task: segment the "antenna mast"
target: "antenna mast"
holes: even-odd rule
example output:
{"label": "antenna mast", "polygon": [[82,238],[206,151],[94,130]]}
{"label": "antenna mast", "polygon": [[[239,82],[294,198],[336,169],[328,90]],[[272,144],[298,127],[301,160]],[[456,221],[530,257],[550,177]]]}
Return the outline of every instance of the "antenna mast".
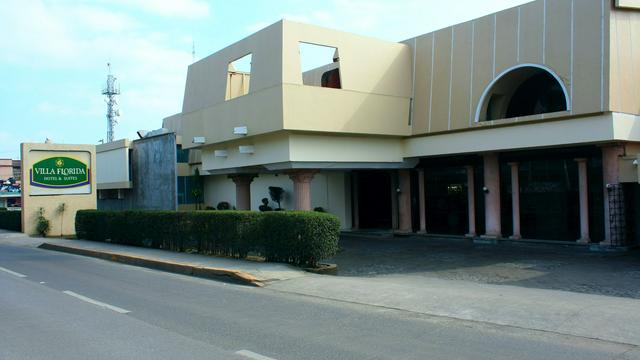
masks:
{"label": "antenna mast", "polygon": [[117,119],[120,115],[120,110],[119,112],[116,96],[120,94],[119,84],[117,82],[117,78],[111,74],[111,64],[107,62],[108,69],[108,73],[106,85],[101,94],[105,95],[105,101],[107,104],[107,112],[106,116],[107,120],[107,142],[114,142],[114,126],[118,123],[118,119]]}

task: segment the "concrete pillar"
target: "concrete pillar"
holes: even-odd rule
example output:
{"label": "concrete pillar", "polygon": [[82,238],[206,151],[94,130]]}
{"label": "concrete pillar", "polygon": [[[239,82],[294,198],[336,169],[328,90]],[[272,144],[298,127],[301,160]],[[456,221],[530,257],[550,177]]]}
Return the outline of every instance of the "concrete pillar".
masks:
{"label": "concrete pillar", "polygon": [[587,165],[587,158],[580,158],[575,160],[578,165],[579,193],[580,219],[580,231],[581,235],[577,242],[582,243],[590,243],[589,226],[588,186]]}
{"label": "concrete pillar", "polygon": [[624,146],[617,144],[610,145],[606,145],[601,147],[602,156],[604,203],[604,222],[605,238],[601,244],[604,245],[612,245],[612,238],[617,235],[612,233],[612,226],[616,216],[621,216],[622,214],[613,213],[612,209],[610,208],[611,198],[611,192],[618,190],[619,182],[618,176],[619,170],[618,158],[624,154]]}
{"label": "concrete pillar", "polygon": [[475,190],[474,167],[471,165],[464,167],[466,168],[467,178],[468,205],[468,224],[469,230],[466,236],[469,237],[474,237],[477,235],[476,228],[475,197]]}
{"label": "concrete pillar", "polygon": [[390,191],[392,211],[391,216],[392,214],[392,229],[396,230],[399,229],[399,216],[398,189],[399,189],[397,171],[390,171],[389,173],[391,181]]}
{"label": "concrete pillar", "polygon": [[426,205],[425,178],[424,169],[418,169],[418,176],[419,208],[420,226],[419,233],[426,233]]}
{"label": "concrete pillar", "polygon": [[410,170],[398,170],[398,178],[399,182],[398,187],[400,191],[398,194],[399,224],[398,231],[402,233],[410,233],[412,230],[411,196],[411,175]]}
{"label": "concrete pillar", "polygon": [[253,179],[253,178],[257,177],[257,174],[236,174],[228,176],[235,183],[236,187],[236,210],[250,210],[251,208],[250,185]]}
{"label": "concrete pillar", "polygon": [[311,192],[310,185],[314,175],[319,171],[315,170],[295,170],[288,173],[290,178],[294,184],[294,210],[311,210]]}
{"label": "concrete pillar", "polygon": [[520,198],[519,175],[519,164],[516,162],[511,162],[507,164],[510,166],[511,174],[512,205],[512,213],[513,233],[510,238],[516,240],[521,239],[520,214]]}
{"label": "concrete pillar", "polygon": [[236,185],[236,209],[241,210],[251,210],[251,183],[256,176],[259,176],[256,174],[235,174],[233,175],[229,175],[229,177]]}
{"label": "concrete pillar", "polygon": [[500,176],[498,154],[496,153],[488,153],[483,155],[484,163],[484,178],[485,208],[485,237],[494,238],[498,238],[502,236],[501,232],[500,193]]}

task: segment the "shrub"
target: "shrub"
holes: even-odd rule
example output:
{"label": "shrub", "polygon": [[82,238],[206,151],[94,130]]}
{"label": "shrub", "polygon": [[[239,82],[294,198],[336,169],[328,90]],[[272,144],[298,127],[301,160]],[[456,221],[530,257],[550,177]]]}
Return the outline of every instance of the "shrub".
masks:
{"label": "shrub", "polygon": [[230,210],[231,208],[230,204],[229,203],[225,201],[222,201],[217,204],[217,210]]}
{"label": "shrub", "polygon": [[50,223],[48,219],[44,216],[45,211],[44,208],[40,207],[38,211],[38,215],[36,219],[36,229],[37,233],[41,235],[42,237],[46,237],[46,236],[50,229]]}
{"label": "shrub", "polygon": [[21,211],[12,211],[0,210],[0,228],[2,229],[14,231],[21,231]]}
{"label": "shrub", "polygon": [[267,261],[284,262],[313,267],[317,266],[318,261],[333,256],[337,252],[340,224],[336,216],[324,213],[300,211],[289,211],[287,212],[273,212],[263,213],[261,224],[261,231],[264,249],[264,255]]}
{"label": "shrub", "polygon": [[339,221],[334,215],[310,212],[261,212],[224,210],[218,211],[188,211],[184,212],[162,211],[111,211],[83,210],[76,213],[76,232],[78,238],[90,240],[179,251],[191,250],[204,254],[229,256],[243,258],[251,251],[265,256],[268,261],[286,262],[298,265],[315,266],[319,260],[334,255],[337,250],[339,230]]}

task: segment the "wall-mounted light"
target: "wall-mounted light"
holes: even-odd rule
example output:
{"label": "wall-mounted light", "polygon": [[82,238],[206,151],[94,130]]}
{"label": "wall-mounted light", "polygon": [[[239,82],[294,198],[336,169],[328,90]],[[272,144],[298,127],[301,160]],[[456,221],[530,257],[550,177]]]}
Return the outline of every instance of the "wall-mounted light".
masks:
{"label": "wall-mounted light", "polygon": [[195,144],[204,144],[205,142],[205,137],[193,137],[192,143]]}
{"label": "wall-mounted light", "polygon": [[225,157],[225,159],[228,155],[228,151],[226,150],[214,150],[214,156],[217,157]]}
{"label": "wall-mounted light", "polygon": [[485,186],[483,186],[482,191],[486,194],[490,193],[489,192],[489,188]]}
{"label": "wall-mounted light", "polygon": [[253,154],[255,151],[255,149],[253,145],[242,145],[238,147],[238,149],[239,153],[244,154]]}
{"label": "wall-mounted light", "polygon": [[236,135],[242,135],[244,136],[248,134],[248,130],[247,126],[241,126],[239,127],[234,127],[233,134]]}

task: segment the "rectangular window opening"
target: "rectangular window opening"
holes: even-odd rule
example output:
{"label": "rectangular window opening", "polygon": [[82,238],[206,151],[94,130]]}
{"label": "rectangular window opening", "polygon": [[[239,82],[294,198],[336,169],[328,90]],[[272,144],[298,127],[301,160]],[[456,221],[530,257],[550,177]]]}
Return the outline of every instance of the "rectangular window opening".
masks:
{"label": "rectangular window opening", "polygon": [[303,85],[341,89],[341,81],[338,49],[334,47],[301,42],[300,41],[299,46],[300,61],[303,83]]}
{"label": "rectangular window opening", "polygon": [[225,100],[228,100],[248,94],[250,86],[250,80],[252,60],[252,52],[246,55],[229,63],[228,68]]}

